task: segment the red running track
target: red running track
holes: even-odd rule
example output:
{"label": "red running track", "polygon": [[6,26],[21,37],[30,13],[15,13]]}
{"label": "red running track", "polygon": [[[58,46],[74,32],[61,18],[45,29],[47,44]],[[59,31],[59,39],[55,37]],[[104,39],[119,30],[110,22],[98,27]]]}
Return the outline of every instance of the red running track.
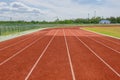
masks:
{"label": "red running track", "polygon": [[90,32],[77,28],[52,28],[54,29],[49,29],[43,30],[27,35],[16,38],[6,41],[0,43],[0,80],[120,80],[120,40],[109,37],[108,37]]}

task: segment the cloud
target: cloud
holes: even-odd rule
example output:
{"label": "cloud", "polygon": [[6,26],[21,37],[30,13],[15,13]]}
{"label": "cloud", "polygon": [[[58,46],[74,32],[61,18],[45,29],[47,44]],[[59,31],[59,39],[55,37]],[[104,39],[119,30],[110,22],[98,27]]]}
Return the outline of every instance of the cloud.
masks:
{"label": "cloud", "polygon": [[73,0],[73,2],[77,2],[79,4],[86,4],[89,5],[87,4],[92,5],[96,5],[101,4],[106,0]]}
{"label": "cloud", "polygon": [[0,2],[0,20],[9,20],[9,19],[11,16],[13,20],[25,20],[29,21],[34,20],[41,20],[45,19],[45,16],[47,12],[45,10],[41,10],[41,9],[30,6],[27,5],[21,2],[8,2],[10,3],[6,2]]}
{"label": "cloud", "polygon": [[0,11],[3,12],[8,12],[21,13],[37,13],[44,14],[44,11],[41,10],[37,8],[30,7],[20,2],[14,2],[8,3],[4,2],[0,2]]}
{"label": "cloud", "polygon": [[[43,6],[41,7],[49,8],[47,9],[58,16],[62,16],[69,17],[69,16],[74,17],[83,17],[87,16],[87,15],[89,12],[92,16],[94,12],[94,10],[96,10],[98,15],[101,16],[108,15],[106,16],[119,16],[118,14],[120,13],[119,6],[120,8],[119,2],[120,4],[120,0],[43,0],[45,1],[41,0],[19,0],[22,2],[29,3],[27,4],[37,5],[38,7]],[[110,12],[109,14],[107,13]],[[116,14],[117,12],[117,15]]]}
{"label": "cloud", "polygon": [[8,4],[4,2],[0,2],[0,7],[8,6],[6,5]]}
{"label": "cloud", "polygon": [[120,0],[13,0],[16,2],[14,2],[4,3],[6,2],[0,3],[1,8],[0,6],[0,11],[4,12],[4,16],[6,12],[7,15],[12,15],[9,13],[13,13],[22,17],[19,17],[22,18],[25,16],[27,16],[32,19],[31,20],[35,19],[34,20],[38,19],[37,17],[39,17],[39,19],[43,20],[50,20],[50,19],[52,20],[57,18],[58,16],[60,19],[64,19],[79,18],[87,18],[88,16],[88,12],[92,18],[94,15],[94,11],[98,12],[97,13],[97,16],[109,17],[110,16],[120,16],[120,9],[119,11],[120,5],[119,6]]}

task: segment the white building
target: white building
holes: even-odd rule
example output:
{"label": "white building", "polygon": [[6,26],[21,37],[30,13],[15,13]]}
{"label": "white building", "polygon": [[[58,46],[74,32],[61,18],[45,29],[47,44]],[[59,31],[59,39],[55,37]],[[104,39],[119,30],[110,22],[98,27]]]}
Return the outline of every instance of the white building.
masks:
{"label": "white building", "polygon": [[99,20],[99,24],[110,24],[112,22],[108,20],[101,20],[100,22]]}

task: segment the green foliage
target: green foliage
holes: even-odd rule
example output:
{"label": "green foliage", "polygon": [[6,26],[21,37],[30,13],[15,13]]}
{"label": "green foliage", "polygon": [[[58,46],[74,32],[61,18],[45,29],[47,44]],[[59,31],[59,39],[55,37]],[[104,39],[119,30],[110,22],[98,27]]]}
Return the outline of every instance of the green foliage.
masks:
{"label": "green foliage", "polygon": [[120,32],[120,27],[110,26],[112,27],[87,27],[83,29],[94,31],[99,33],[106,34],[112,36],[119,37],[120,39],[120,34],[119,36]]}
{"label": "green foliage", "polygon": [[117,23],[117,18],[113,17],[109,17],[111,18],[106,18],[112,22],[110,23]]}
{"label": "green foliage", "polygon": [[100,20],[107,19],[105,20],[110,20],[112,24],[113,23],[120,23],[120,17],[112,17],[106,18],[98,17],[94,17],[90,19],[86,18],[88,19],[79,18],[75,19],[61,20],[58,20],[58,19],[52,22],[49,23],[53,23],[66,24],[98,24]]}
{"label": "green foliage", "polygon": [[38,22],[32,21],[30,22],[18,21],[13,22],[15,21],[1,21],[0,24],[0,35],[6,35],[18,32],[20,32],[28,30],[41,28],[48,27],[49,26],[50,27],[55,25],[45,24],[41,24]]}
{"label": "green foliage", "polygon": [[120,23],[120,17],[114,17],[104,18],[98,17],[94,17],[92,18],[88,19],[90,18],[85,19],[81,18],[73,19],[61,20],[57,19],[54,21],[49,22],[47,21],[33,21],[29,22],[25,21],[0,21],[0,35],[5,35],[18,32],[29,30],[34,29],[45,27],[50,27],[59,26],[63,25],[61,26],[65,26],[65,24],[72,24],[70,25],[74,24],[78,25],[79,24],[98,24],[100,20],[105,19],[110,20],[112,24],[113,23]]}

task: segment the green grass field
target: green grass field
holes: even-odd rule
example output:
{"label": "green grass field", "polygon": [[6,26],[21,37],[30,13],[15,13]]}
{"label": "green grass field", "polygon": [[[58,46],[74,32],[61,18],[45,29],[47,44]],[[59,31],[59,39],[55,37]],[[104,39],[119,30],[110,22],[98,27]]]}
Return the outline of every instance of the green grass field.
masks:
{"label": "green grass field", "polygon": [[84,28],[84,29],[93,31],[104,34],[116,37],[120,38],[120,27],[116,26],[118,27],[115,26],[111,26],[113,27],[88,27]]}

